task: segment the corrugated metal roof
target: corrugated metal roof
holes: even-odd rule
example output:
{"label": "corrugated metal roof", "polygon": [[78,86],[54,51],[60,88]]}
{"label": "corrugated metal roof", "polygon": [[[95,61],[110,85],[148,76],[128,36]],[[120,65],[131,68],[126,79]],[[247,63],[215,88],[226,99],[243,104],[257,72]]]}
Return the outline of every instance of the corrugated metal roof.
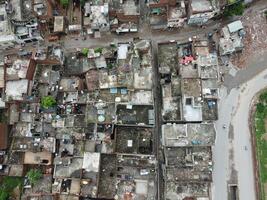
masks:
{"label": "corrugated metal roof", "polygon": [[230,33],[233,33],[238,31],[244,28],[241,21],[239,20],[237,21],[235,21],[227,25]]}

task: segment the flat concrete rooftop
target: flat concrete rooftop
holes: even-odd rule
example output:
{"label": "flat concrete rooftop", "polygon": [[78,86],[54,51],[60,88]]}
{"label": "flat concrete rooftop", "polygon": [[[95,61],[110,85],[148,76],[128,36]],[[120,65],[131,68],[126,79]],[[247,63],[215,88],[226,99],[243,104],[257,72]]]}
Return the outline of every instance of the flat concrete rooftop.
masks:
{"label": "flat concrete rooftop", "polygon": [[164,146],[176,147],[183,146],[193,146],[197,145],[202,146],[211,146],[215,143],[214,142],[216,135],[216,133],[215,128],[213,123],[204,123],[194,124],[189,123],[187,124],[166,124],[162,125],[162,136],[163,140],[162,142]]}

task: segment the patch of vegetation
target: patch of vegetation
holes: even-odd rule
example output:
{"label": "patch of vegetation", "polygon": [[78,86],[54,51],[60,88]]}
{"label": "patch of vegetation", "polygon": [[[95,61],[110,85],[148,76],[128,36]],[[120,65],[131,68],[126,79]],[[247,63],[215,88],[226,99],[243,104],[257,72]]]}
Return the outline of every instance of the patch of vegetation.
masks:
{"label": "patch of vegetation", "polygon": [[15,177],[17,178],[11,177],[4,177],[2,183],[1,182],[0,193],[0,200],[8,200],[12,192],[15,188],[19,186],[20,188],[22,185],[22,179]]}
{"label": "patch of vegetation", "polygon": [[50,96],[44,96],[46,97],[42,97],[41,102],[41,106],[46,109],[53,107],[56,105],[56,101],[54,97]]}
{"label": "patch of vegetation", "polygon": [[110,47],[114,48],[117,48],[116,44],[112,43],[111,42]]}
{"label": "patch of vegetation", "polygon": [[264,137],[264,136],[266,132],[265,121],[267,117],[267,91],[264,91],[259,97],[259,101],[256,106],[256,109],[254,121],[255,130],[256,138],[256,150],[257,156],[259,163],[260,184],[261,186],[261,195],[260,199],[265,200],[265,195],[264,184],[267,183],[267,141]]}
{"label": "patch of vegetation", "polygon": [[94,50],[95,53],[100,53],[101,54],[103,50],[104,49],[100,47],[95,49]]}
{"label": "patch of vegetation", "polygon": [[85,4],[85,0],[80,0],[81,7],[82,6],[86,5]]}
{"label": "patch of vegetation", "polygon": [[60,0],[60,4],[64,7],[67,7],[69,4],[69,0]]}
{"label": "patch of vegetation", "polygon": [[227,6],[223,13],[224,16],[228,17],[235,16],[239,16],[243,15],[245,8],[245,6],[243,2],[242,1],[238,1],[238,2],[228,6],[228,8]]}
{"label": "patch of vegetation", "polygon": [[107,63],[107,65],[108,69],[112,69],[114,66],[115,65],[111,63]]}
{"label": "patch of vegetation", "polygon": [[87,48],[83,48],[82,50],[82,54],[85,56],[87,56],[89,51],[89,49]]}
{"label": "patch of vegetation", "polygon": [[231,4],[236,3],[237,0],[228,0],[228,4]]}
{"label": "patch of vegetation", "polygon": [[31,185],[35,185],[41,178],[42,177],[42,173],[41,170],[37,169],[30,169],[32,170],[28,171],[27,175],[26,175],[29,180],[29,181]]}

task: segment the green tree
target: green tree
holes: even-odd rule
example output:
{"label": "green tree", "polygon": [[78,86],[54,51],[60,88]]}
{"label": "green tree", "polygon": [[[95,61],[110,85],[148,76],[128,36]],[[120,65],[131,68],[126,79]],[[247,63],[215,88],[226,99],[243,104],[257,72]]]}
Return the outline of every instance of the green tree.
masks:
{"label": "green tree", "polygon": [[67,7],[69,3],[69,0],[60,0],[60,4],[64,7]]}
{"label": "green tree", "polygon": [[87,48],[83,48],[82,50],[82,54],[85,56],[87,56],[87,55],[89,51],[89,49]]}
{"label": "green tree", "polygon": [[4,177],[3,181],[1,182],[0,193],[0,200],[8,200],[10,196],[10,195],[14,189],[18,186],[21,186],[22,184],[22,180],[20,178],[8,177]]}
{"label": "green tree", "polygon": [[242,1],[240,1],[238,2],[233,4],[229,6],[224,10],[223,14],[228,17],[229,16],[238,16],[243,15],[245,8],[245,7]]}
{"label": "green tree", "polygon": [[42,172],[38,169],[30,169],[32,170],[28,171],[27,175],[26,175],[29,180],[31,185],[35,185],[40,179],[42,176]]}
{"label": "green tree", "polygon": [[264,113],[265,107],[262,103],[258,103],[256,106],[257,112],[261,113],[259,114]]}
{"label": "green tree", "polygon": [[101,54],[103,50],[104,49],[100,47],[95,49],[94,50],[95,53],[100,53]]}
{"label": "green tree", "polygon": [[259,98],[261,102],[265,104],[267,101],[267,91],[263,91],[265,92],[261,94]]}
{"label": "green tree", "polygon": [[55,101],[54,97],[50,96],[44,96],[46,97],[42,97],[41,102],[41,106],[46,109],[50,108],[56,105],[56,99]]}

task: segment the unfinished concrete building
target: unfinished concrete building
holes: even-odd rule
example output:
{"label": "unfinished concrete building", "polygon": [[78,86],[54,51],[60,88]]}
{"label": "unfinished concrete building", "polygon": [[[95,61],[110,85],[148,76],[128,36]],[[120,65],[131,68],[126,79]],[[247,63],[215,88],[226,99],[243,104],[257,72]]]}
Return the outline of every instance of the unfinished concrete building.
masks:
{"label": "unfinished concrete building", "polygon": [[107,199],[131,199],[135,200],[142,199],[154,199],[156,194],[155,175],[155,158],[152,156],[144,156],[140,157],[135,155],[124,155],[106,154],[102,154],[101,158],[100,169],[101,170],[100,175],[99,185],[98,198]]}
{"label": "unfinished concrete building", "polygon": [[110,30],[109,15],[109,1],[86,1],[84,7],[83,25],[86,27],[88,35],[89,34],[94,34],[94,38],[95,36],[97,38],[101,36],[100,33],[102,32],[106,32]]}
{"label": "unfinished concrete building", "polygon": [[165,162],[162,167],[164,174],[164,191],[165,199],[173,199],[200,198],[209,199],[211,190],[210,187],[212,179],[212,154],[211,147],[214,143],[215,135],[215,131],[214,124],[166,124],[162,126],[162,142],[164,149]]}
{"label": "unfinished concrete building", "polygon": [[219,9],[218,2],[215,0],[210,1],[208,0],[190,0],[188,4],[188,24],[191,25],[203,25],[219,13]]}
{"label": "unfinished concrete building", "polygon": [[130,33],[137,32],[139,28],[140,9],[140,5],[139,0],[125,0],[121,1],[117,0],[112,0],[110,3],[110,10],[109,14],[110,18],[110,23],[111,31],[118,33],[116,34],[125,33]]}
{"label": "unfinished concrete building", "polygon": [[162,144],[165,146],[176,146],[174,147],[191,146],[197,145],[204,146],[211,146],[213,145],[215,140],[216,134],[215,128],[213,123],[189,123],[185,124],[166,124],[162,125]]}
{"label": "unfinished concrete building", "polygon": [[219,43],[219,51],[221,56],[224,56],[229,55],[235,52],[241,52],[244,46],[243,41],[245,34],[244,28],[241,21],[239,20],[237,21],[235,21],[222,28],[221,33],[221,37]]}
{"label": "unfinished concrete building", "polygon": [[187,19],[186,12],[186,6],[185,1],[181,0],[177,1],[173,0],[161,0],[159,1],[149,1],[149,2],[148,6],[150,10],[150,14],[149,18],[150,22],[150,25],[152,29],[158,29],[175,28],[179,28],[183,27]]}

